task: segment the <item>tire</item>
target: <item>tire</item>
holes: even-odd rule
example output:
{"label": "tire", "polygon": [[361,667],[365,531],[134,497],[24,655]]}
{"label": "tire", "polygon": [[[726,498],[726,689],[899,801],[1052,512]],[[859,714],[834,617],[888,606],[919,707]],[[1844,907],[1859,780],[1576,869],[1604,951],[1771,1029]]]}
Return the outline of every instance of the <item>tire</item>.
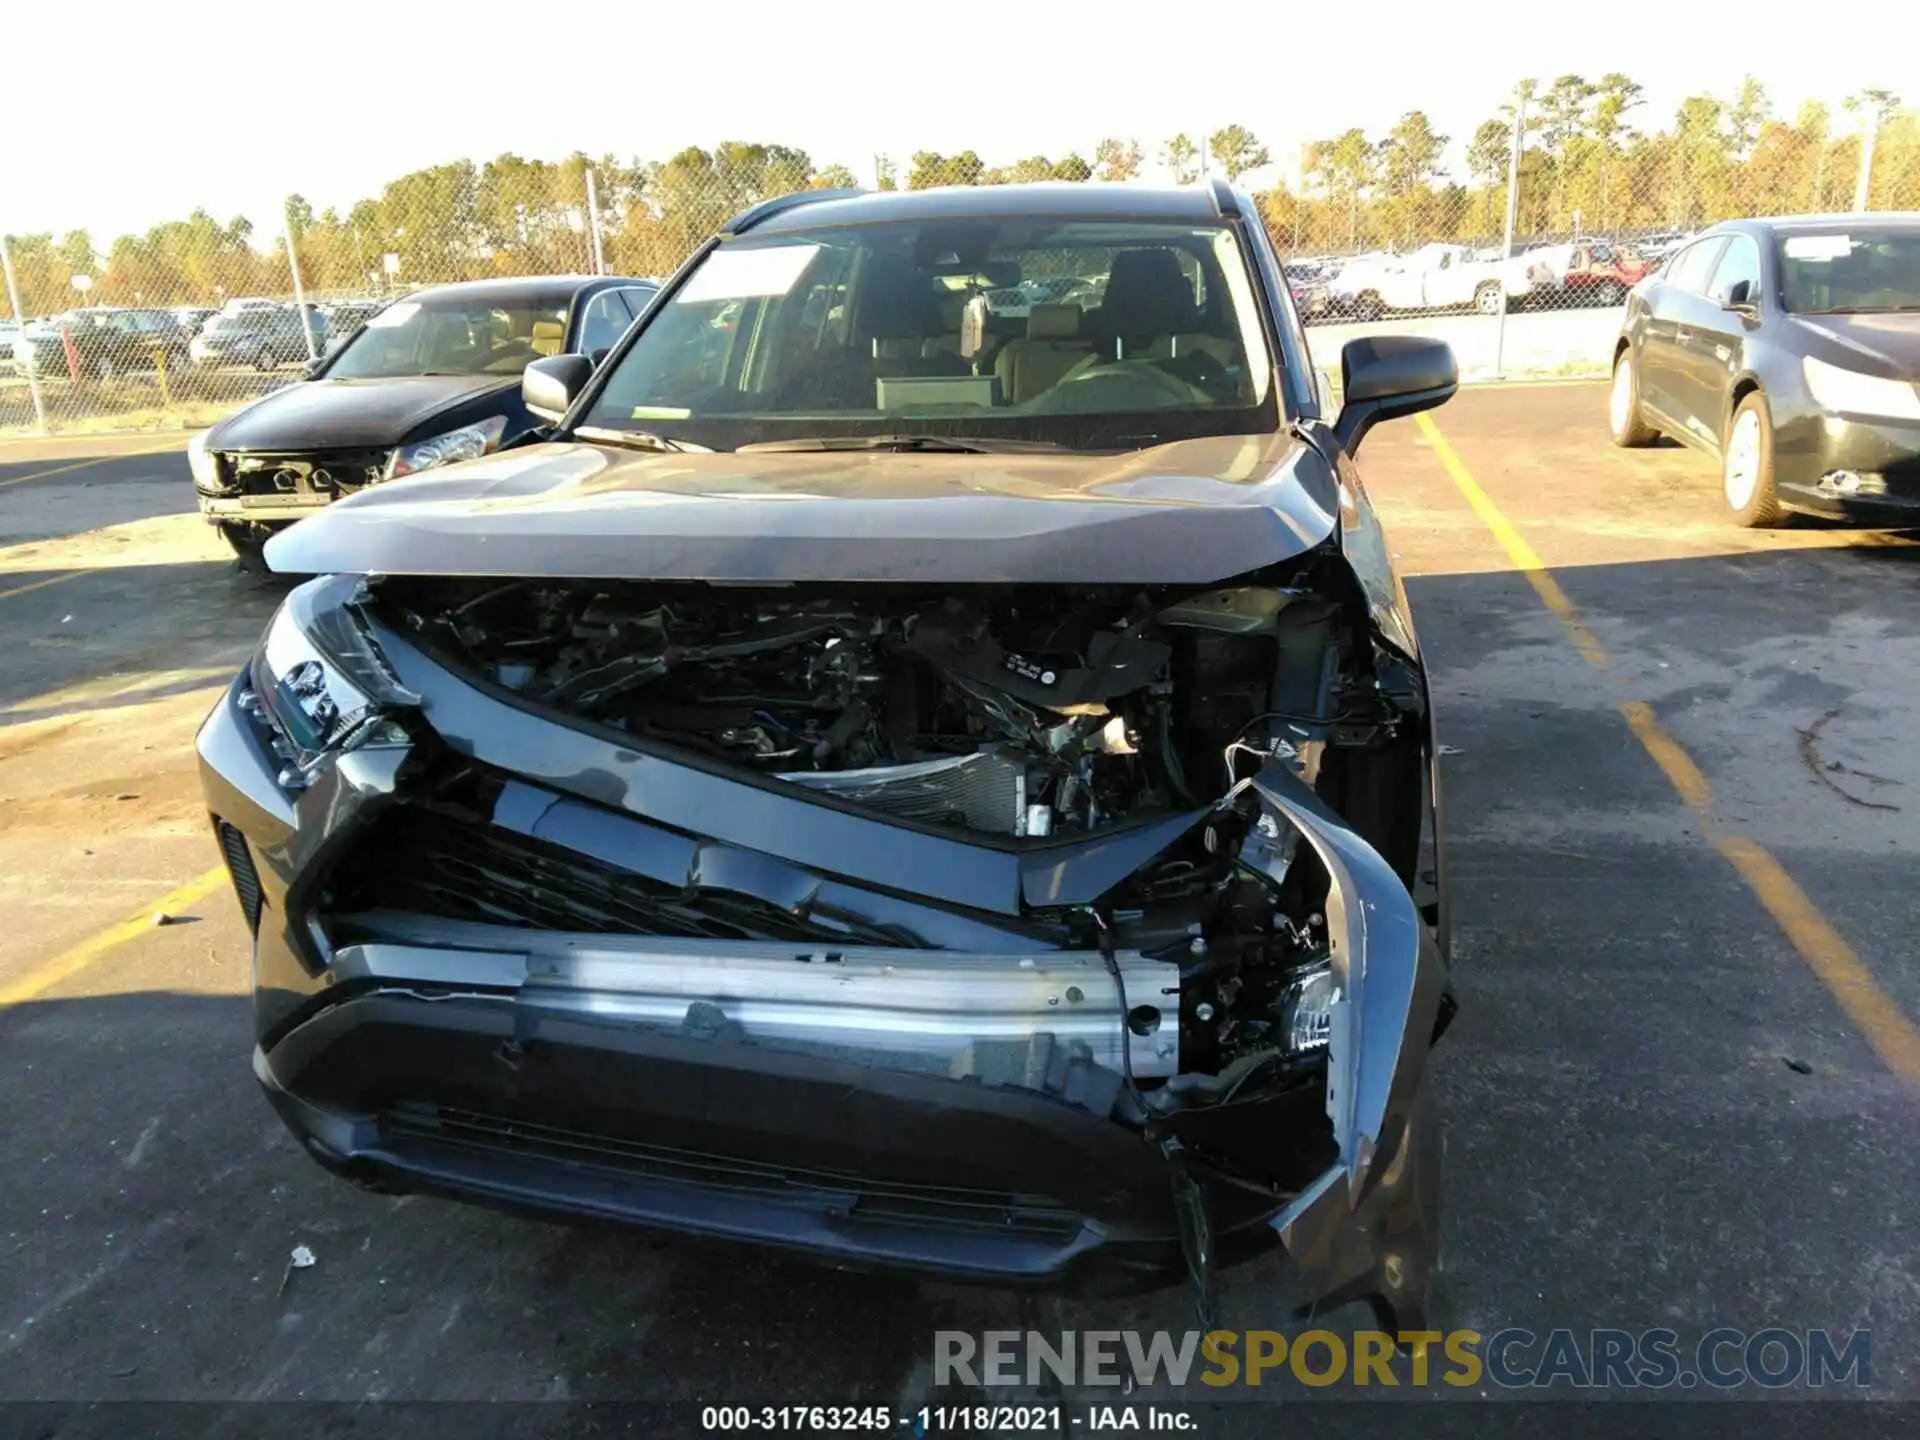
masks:
{"label": "tire", "polygon": [[264,545],[269,533],[261,526],[222,523],[217,526],[222,538],[235,553],[237,568],[244,572],[265,573],[266,567],[263,556]]}
{"label": "tire", "polygon": [[1613,308],[1624,304],[1627,292],[1626,287],[1617,280],[1606,280],[1598,289],[1597,300],[1602,307]]}
{"label": "tire", "polygon": [[1383,300],[1377,292],[1365,291],[1355,297],[1353,304],[1354,319],[1361,322],[1370,322],[1379,320],[1384,313],[1385,308]]}
{"label": "tire", "polygon": [[1503,288],[1496,282],[1485,282],[1475,292],[1474,301],[1475,309],[1481,314],[1490,316],[1500,314],[1507,304]]}
{"label": "tire", "polygon": [[1772,425],[1764,396],[1757,390],[1746,395],[1734,410],[1722,448],[1722,473],[1723,495],[1737,523],[1747,528],[1764,528],[1779,524],[1786,514],[1777,497],[1774,479]]}
{"label": "tire", "polygon": [[254,361],[254,367],[260,371],[270,371],[276,368],[276,362],[268,346],[263,343],[255,354]]}
{"label": "tire", "polygon": [[1631,349],[1622,349],[1616,360],[1609,395],[1609,419],[1612,444],[1624,448],[1635,448],[1648,445],[1657,438],[1657,431],[1644,420],[1639,401],[1637,371]]}

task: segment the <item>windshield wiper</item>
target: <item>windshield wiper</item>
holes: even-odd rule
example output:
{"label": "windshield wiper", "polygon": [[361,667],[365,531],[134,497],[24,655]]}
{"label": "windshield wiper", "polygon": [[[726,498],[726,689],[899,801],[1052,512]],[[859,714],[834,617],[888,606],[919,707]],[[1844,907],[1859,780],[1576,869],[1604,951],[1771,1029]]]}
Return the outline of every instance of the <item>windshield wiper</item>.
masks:
{"label": "windshield wiper", "polygon": [[866,451],[995,454],[1020,453],[1070,453],[1072,448],[1046,441],[915,435],[809,437],[753,443],[736,447],[736,453],[768,453],[822,451]]}
{"label": "windshield wiper", "polygon": [[639,450],[663,453],[712,453],[709,448],[652,432],[580,425],[571,432],[573,438]]}

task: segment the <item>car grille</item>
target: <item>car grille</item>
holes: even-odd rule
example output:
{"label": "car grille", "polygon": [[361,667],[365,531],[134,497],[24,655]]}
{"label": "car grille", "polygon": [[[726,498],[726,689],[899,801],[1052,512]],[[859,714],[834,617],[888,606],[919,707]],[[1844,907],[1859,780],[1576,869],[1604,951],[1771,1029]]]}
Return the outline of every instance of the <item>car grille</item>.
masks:
{"label": "car grille", "polygon": [[403,806],[391,811],[360,840],[331,880],[329,909],[336,914],[392,910],[481,923],[572,932],[737,940],[794,940],[897,945],[914,941],[871,926],[824,924],[747,895],[708,889],[689,894],[640,875],[602,864],[571,850],[482,823]]}
{"label": "car grille", "polygon": [[260,881],[246,840],[238,829],[223,820],[215,820],[218,843],[225,859],[227,868],[250,932],[257,934],[263,902]]}
{"label": "car grille", "polygon": [[897,1181],[775,1165],[649,1144],[609,1135],[533,1123],[510,1117],[419,1102],[400,1102],[385,1112],[383,1127],[392,1140],[436,1143],[604,1169],[658,1180],[794,1201],[814,1197],[853,1217],[953,1228],[960,1227],[1057,1241],[1070,1238],[1081,1226],[1075,1213],[1041,1197]]}
{"label": "car grille", "polygon": [[216,452],[219,473],[229,493],[260,496],[282,496],[333,499],[381,480],[391,452],[383,447],[282,453],[242,452]]}

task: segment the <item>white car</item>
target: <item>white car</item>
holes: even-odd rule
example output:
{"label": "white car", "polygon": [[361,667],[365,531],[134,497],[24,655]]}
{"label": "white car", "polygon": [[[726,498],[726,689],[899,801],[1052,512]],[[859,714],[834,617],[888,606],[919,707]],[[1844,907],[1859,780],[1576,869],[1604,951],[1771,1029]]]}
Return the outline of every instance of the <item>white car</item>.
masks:
{"label": "white car", "polygon": [[1532,293],[1537,284],[1526,256],[1491,261],[1476,259],[1469,246],[1436,242],[1404,255],[1363,256],[1345,266],[1329,285],[1335,307],[1361,320],[1376,319],[1388,311],[1430,310],[1471,306],[1485,314],[1497,314],[1507,305]]}

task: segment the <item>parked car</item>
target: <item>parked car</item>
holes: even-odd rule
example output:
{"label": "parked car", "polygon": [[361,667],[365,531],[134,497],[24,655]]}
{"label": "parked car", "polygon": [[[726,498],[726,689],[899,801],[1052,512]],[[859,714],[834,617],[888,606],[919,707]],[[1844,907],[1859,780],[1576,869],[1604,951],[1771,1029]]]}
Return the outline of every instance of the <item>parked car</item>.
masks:
{"label": "parked car", "polygon": [[28,325],[14,344],[14,367],[46,376],[63,377],[76,373],[83,380],[108,380],[130,372],[152,370],[160,362],[175,370],[185,368],[189,344],[167,311],[101,306],[72,310],[51,318],[40,328]]}
{"label": "parked car", "polygon": [[[518,380],[527,362],[542,356],[610,348],[657,287],[641,280],[538,276],[450,285],[419,291],[379,311],[347,344],[310,365],[307,380],[267,395],[190,441],[189,459],[202,513],[215,524],[242,560],[252,563],[271,532],[363,487],[522,442],[541,424],[520,402]],[[215,317],[195,347],[239,336],[231,353],[243,356],[268,343],[263,331],[247,329],[259,314],[277,325],[274,355],[306,356],[297,311]]]}
{"label": "parked car", "polygon": [[15,343],[21,333],[22,327],[19,321],[11,319],[0,319],[0,360],[13,361]]}
{"label": "parked car", "polygon": [[[1254,202],[1219,183],[1176,190],[1046,186],[787,196],[737,216],[596,368],[586,354],[536,359],[522,378],[524,405],[556,423],[547,442],[355,494],[271,541],[273,568],[326,576],[294,590],[198,739],[206,794],[254,944],[256,1076],[309,1155],[352,1180],[992,1284],[1169,1280],[1208,1294],[1217,1265],[1283,1247],[1307,1297],[1373,1300],[1395,1330],[1422,1329],[1437,1230],[1438,1134],[1426,1063],[1450,1016],[1434,739],[1420,648],[1353,454],[1373,422],[1441,404],[1457,380],[1447,346],[1411,336],[1369,336],[1344,348],[1345,409],[1329,411]],[[1108,275],[1098,309],[1042,303],[1004,330],[984,303],[949,322],[939,298],[993,254]]]}
{"label": "parked car", "polygon": [[1616,445],[1643,445],[1661,432],[1714,457],[1720,463],[1725,501],[1739,524],[1773,525],[1791,511],[1874,522],[1911,524],[1920,519],[1920,216],[1882,213],[1733,221],[1712,227],[1632,291],[1614,357],[1609,420]]}
{"label": "parked car", "polygon": [[[303,362],[309,358],[307,334],[298,311],[291,307],[276,305],[270,308],[249,305],[236,310],[224,310],[209,318],[191,342],[190,353],[193,364],[205,368],[247,364],[259,370],[270,370],[284,364]],[[324,348],[324,321],[318,323],[314,337],[316,350]]]}
{"label": "parked car", "polygon": [[1405,255],[1363,256],[1342,268],[1329,285],[1331,307],[1362,321],[1376,319],[1388,311],[1472,307],[1486,314],[1498,314],[1504,307],[1531,294],[1537,283],[1523,256],[1510,260],[1480,261],[1467,246],[1435,242]]}
{"label": "parked car", "polygon": [[213,307],[193,306],[179,306],[173,308],[171,313],[177,325],[185,336],[190,340],[210,318],[218,312]]}
{"label": "parked car", "polygon": [[1623,304],[1629,290],[1654,268],[1651,262],[1633,246],[1603,241],[1586,241],[1570,247],[1566,258],[1559,268],[1558,284],[1564,304],[1595,304],[1608,307]]}

